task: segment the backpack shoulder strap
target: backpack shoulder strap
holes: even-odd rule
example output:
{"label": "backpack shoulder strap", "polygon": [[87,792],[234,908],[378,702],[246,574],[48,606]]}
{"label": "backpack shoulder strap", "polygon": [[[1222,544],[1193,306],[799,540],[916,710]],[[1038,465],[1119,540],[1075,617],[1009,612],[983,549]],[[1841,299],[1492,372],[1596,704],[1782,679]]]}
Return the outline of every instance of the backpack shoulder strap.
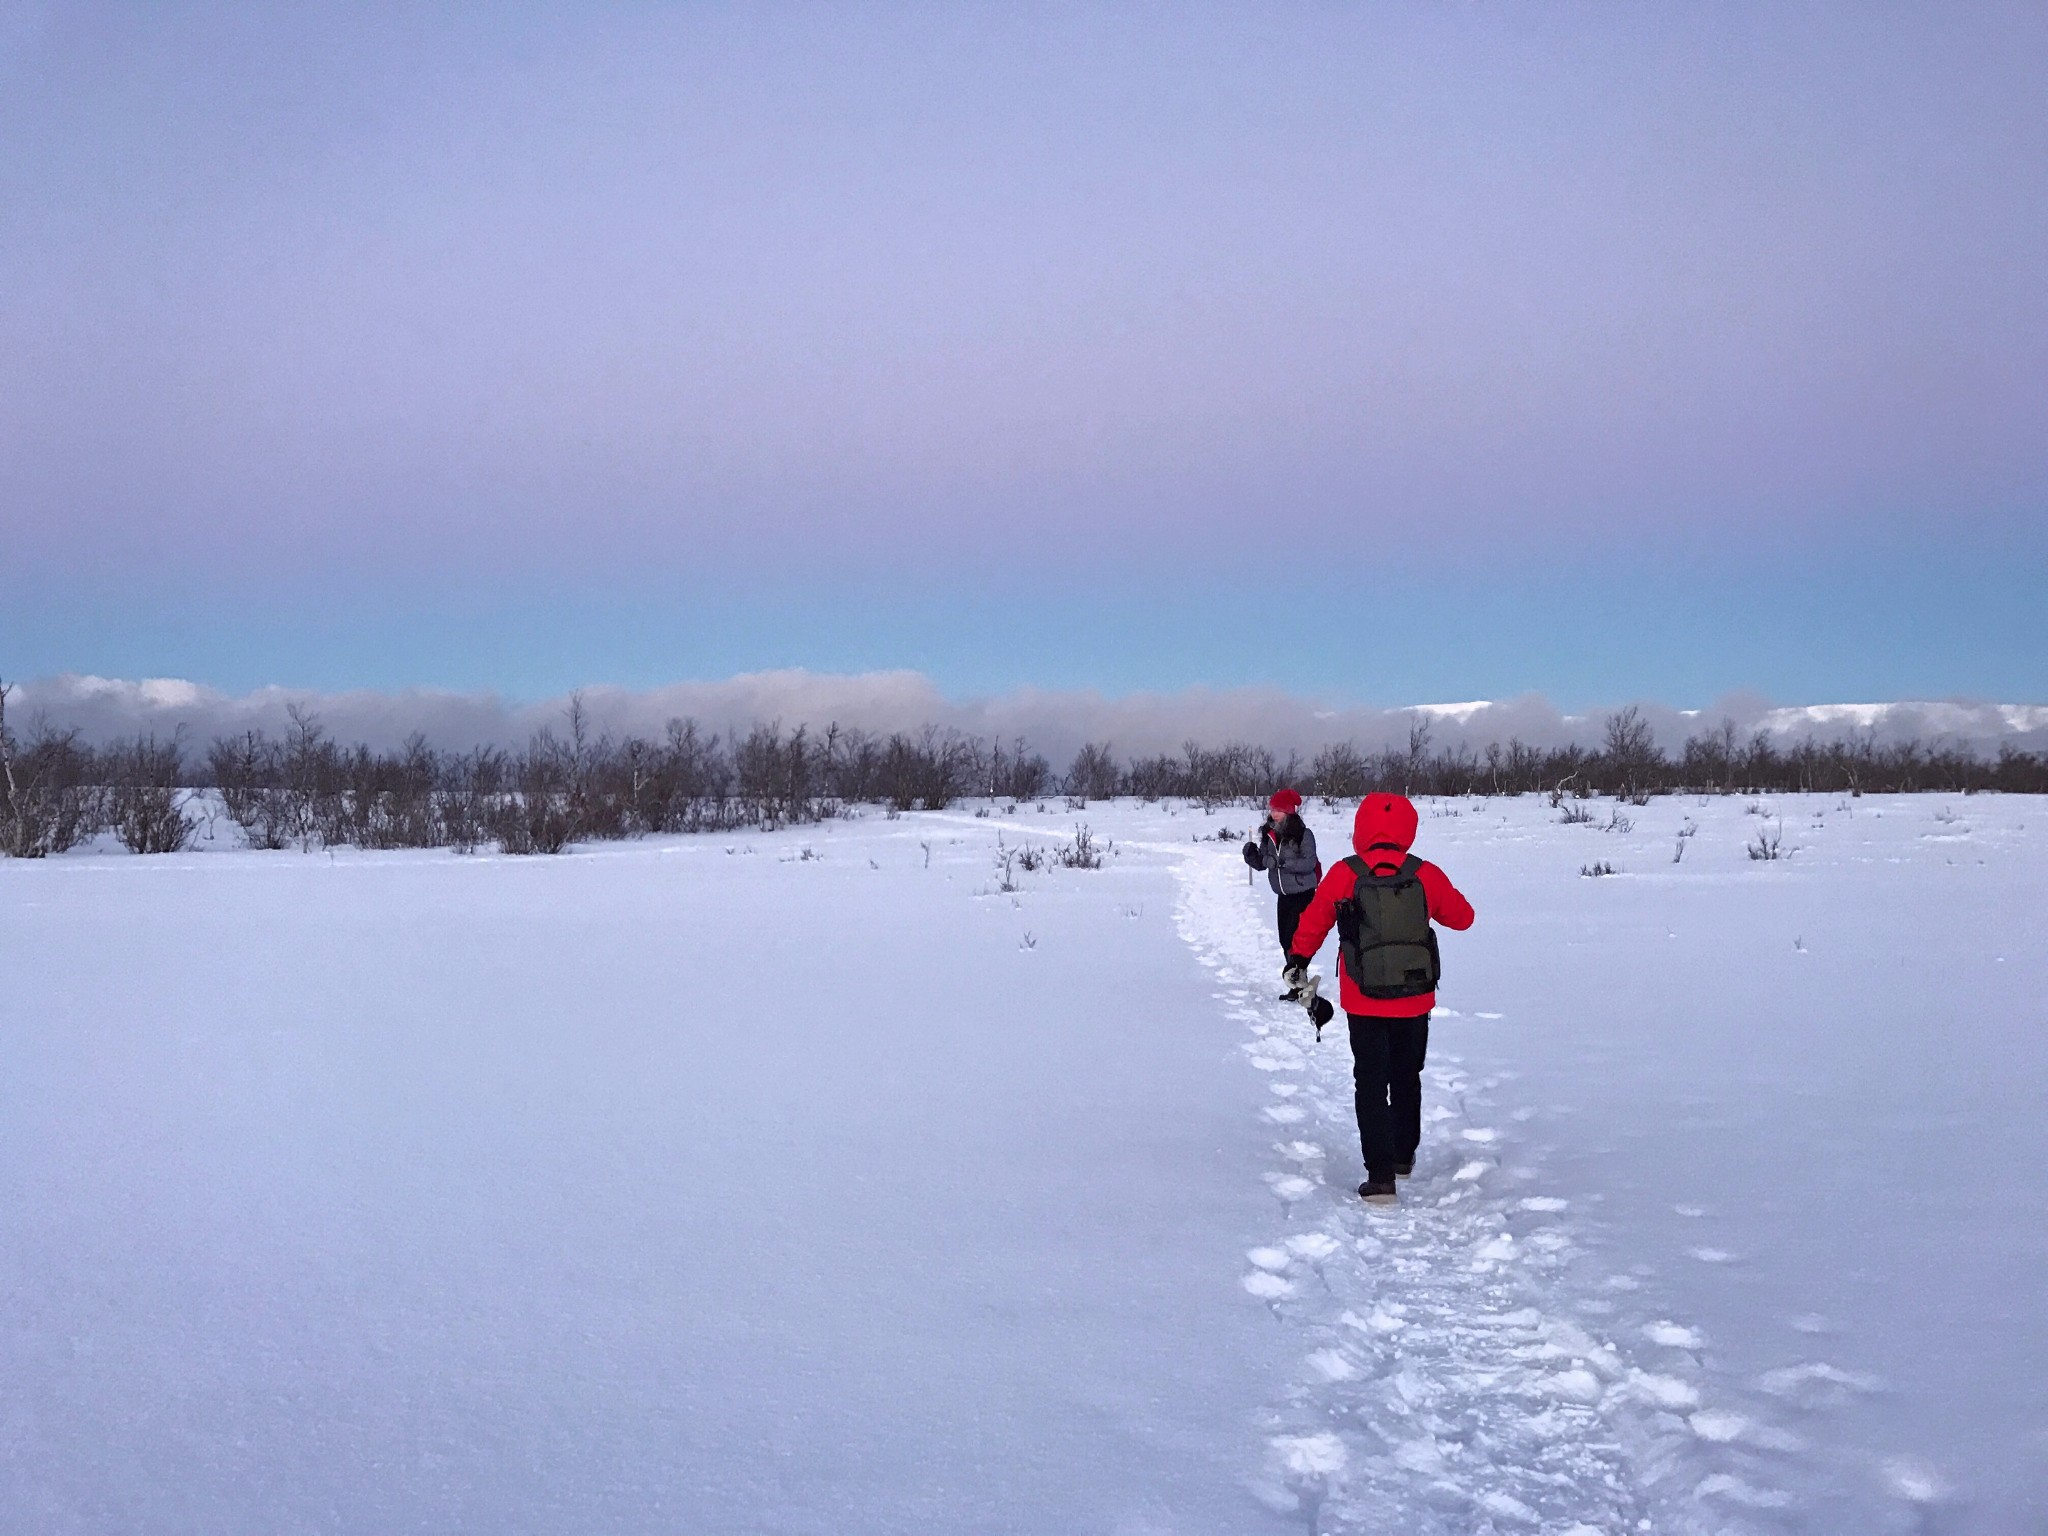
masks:
{"label": "backpack shoulder strap", "polygon": [[1419,857],[1411,852],[1404,859],[1398,870],[1398,876],[1404,879],[1415,877],[1423,862]]}

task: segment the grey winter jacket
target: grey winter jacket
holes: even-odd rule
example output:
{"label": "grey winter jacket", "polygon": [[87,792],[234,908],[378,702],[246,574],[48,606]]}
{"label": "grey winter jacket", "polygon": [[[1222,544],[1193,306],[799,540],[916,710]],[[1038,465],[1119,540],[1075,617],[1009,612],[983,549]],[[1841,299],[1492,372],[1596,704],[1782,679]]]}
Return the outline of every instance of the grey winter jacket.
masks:
{"label": "grey winter jacket", "polygon": [[1277,894],[1290,895],[1313,891],[1319,882],[1321,869],[1313,832],[1303,824],[1301,843],[1277,843],[1269,826],[1261,826],[1258,838],[1258,845],[1272,890]]}

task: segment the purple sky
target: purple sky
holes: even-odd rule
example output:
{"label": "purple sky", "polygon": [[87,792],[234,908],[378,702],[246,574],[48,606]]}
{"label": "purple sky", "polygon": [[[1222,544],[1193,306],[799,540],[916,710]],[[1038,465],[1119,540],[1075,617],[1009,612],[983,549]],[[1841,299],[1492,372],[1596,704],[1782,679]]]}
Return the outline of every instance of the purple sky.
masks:
{"label": "purple sky", "polygon": [[[1689,703],[1729,687],[1808,697],[1967,692],[2048,697],[2048,209],[2048,11],[2037,5],[712,8],[28,7],[0,4],[0,667],[345,686],[429,683],[541,691],[583,681],[646,683],[757,666],[919,666],[948,688],[1276,683],[1387,703],[1548,689],[1566,698],[1647,692]],[[1456,623],[1369,677],[1315,641],[1404,589]]]}

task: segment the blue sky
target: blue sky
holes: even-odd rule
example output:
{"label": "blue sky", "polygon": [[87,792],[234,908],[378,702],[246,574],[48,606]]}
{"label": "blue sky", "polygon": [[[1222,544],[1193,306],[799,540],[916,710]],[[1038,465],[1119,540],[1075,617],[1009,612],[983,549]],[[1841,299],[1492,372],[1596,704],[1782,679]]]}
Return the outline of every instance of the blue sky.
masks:
{"label": "blue sky", "polygon": [[1364,703],[1546,692],[1570,706],[1636,696],[1689,705],[1738,688],[1784,699],[2048,695],[2048,157],[2048,16],[2032,6],[1388,7],[519,9],[430,16],[399,7],[28,7],[0,8],[0,666],[14,674],[185,675],[220,686],[493,688],[532,696],[588,681],[640,686],[774,666],[919,668],[948,690],[1268,684]]}

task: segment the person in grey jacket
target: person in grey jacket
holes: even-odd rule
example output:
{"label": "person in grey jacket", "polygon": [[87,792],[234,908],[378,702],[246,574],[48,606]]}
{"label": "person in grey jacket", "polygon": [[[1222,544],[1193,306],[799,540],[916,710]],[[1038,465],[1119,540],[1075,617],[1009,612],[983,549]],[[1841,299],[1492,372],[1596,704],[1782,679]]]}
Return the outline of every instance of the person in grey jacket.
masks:
{"label": "person in grey jacket", "polygon": [[[1244,844],[1243,857],[1250,868],[1264,870],[1278,899],[1277,918],[1278,934],[1284,962],[1288,957],[1297,922],[1316,891],[1323,873],[1313,835],[1299,815],[1303,797],[1290,788],[1281,788],[1269,798],[1268,815],[1253,840]],[[1299,988],[1292,988],[1281,997],[1288,1002],[1299,998]]]}

